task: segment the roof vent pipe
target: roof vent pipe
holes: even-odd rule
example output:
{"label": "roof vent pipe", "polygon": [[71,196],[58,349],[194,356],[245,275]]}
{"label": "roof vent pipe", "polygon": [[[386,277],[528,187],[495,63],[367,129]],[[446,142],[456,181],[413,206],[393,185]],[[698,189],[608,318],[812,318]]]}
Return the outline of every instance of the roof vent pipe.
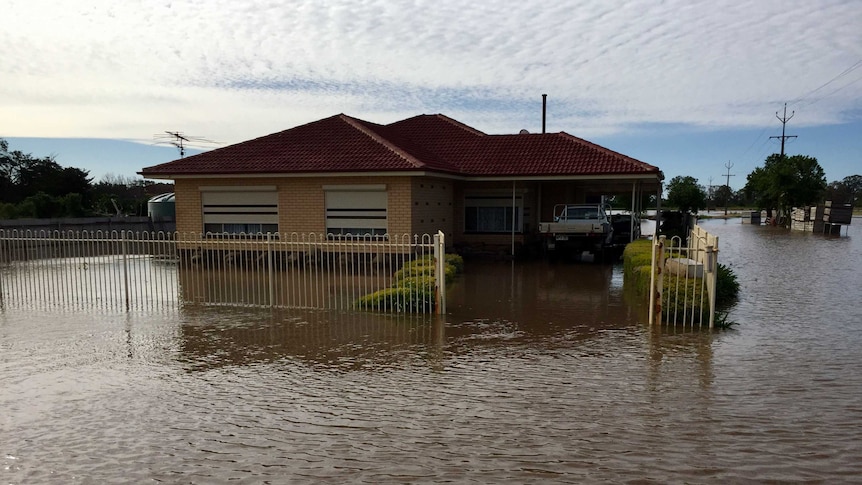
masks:
{"label": "roof vent pipe", "polygon": [[542,134],[546,134],[546,110],[547,98],[547,94],[542,94]]}

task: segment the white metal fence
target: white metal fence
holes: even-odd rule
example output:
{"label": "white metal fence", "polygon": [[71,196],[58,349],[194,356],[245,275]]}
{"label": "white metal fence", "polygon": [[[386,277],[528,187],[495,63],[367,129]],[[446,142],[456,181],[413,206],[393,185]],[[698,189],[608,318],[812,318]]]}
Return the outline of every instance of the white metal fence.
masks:
{"label": "white metal fence", "polygon": [[699,226],[695,224],[684,246],[680,237],[676,236],[671,239],[669,244],[664,236],[654,239],[653,243],[649,322],[677,326],[700,326],[707,325],[712,329],[715,323],[715,310],[718,264],[718,237],[709,233]]}
{"label": "white metal fence", "polygon": [[[0,301],[3,305],[32,304],[142,308],[192,304],[343,310],[356,308],[358,299],[382,290],[380,297],[368,299],[362,308],[369,310],[426,313],[445,311],[445,285],[442,267],[443,255],[443,235],[346,237],[318,234],[277,233],[262,235],[241,235],[128,232],[26,232],[0,230]],[[429,261],[424,278],[402,285],[396,281],[396,272],[418,261]],[[386,291],[393,285],[400,285],[400,289]]]}

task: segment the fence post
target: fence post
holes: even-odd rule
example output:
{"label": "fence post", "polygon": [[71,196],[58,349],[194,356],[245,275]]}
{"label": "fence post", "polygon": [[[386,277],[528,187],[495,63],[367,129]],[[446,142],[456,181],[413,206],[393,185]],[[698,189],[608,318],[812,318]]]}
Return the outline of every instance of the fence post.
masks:
{"label": "fence post", "polygon": [[435,290],[436,314],[446,314],[446,297],[445,264],[445,234],[441,231],[434,235],[435,280]]}
{"label": "fence post", "polygon": [[267,251],[268,255],[267,259],[268,263],[268,276],[269,298],[269,307],[272,308],[275,306],[275,294],[274,283],[273,262],[272,239],[272,233],[268,231],[267,236]]}
{"label": "fence post", "polygon": [[664,244],[667,237],[663,235],[654,240],[652,250],[651,272],[650,279],[650,290],[649,321],[650,325],[660,323],[662,309],[663,267]]}
{"label": "fence post", "polygon": [[121,236],[121,249],[123,257],[123,265],[124,285],[125,307],[126,311],[129,311],[130,307],[130,294],[128,270],[128,254],[126,240],[126,231],[124,230],[120,232]]}
{"label": "fence post", "polygon": [[[0,259],[1,257],[0,263],[6,263],[6,259],[8,256],[10,264],[12,260],[10,244],[6,239],[7,235],[5,230],[0,229]],[[2,275],[0,275],[0,309],[4,309],[5,305],[3,279]]]}
{"label": "fence post", "polygon": [[705,278],[705,282],[707,286],[707,291],[709,298],[709,328],[713,330],[714,323],[717,288],[717,278],[718,264],[717,260],[718,252],[718,237],[715,237],[714,244],[706,247]]}

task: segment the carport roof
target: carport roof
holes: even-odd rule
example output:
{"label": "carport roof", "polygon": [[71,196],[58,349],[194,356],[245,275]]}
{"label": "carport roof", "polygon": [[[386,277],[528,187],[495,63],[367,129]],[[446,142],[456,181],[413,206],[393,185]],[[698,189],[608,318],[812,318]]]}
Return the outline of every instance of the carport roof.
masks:
{"label": "carport roof", "polygon": [[203,176],[246,175],[273,175],[381,172],[433,172],[468,178],[521,177],[567,177],[576,176],[610,178],[640,176],[661,180],[661,171],[656,167],[563,132],[544,134],[489,135],[441,114],[420,115],[386,125],[381,125],[340,114],[280,132],[166,163],[144,168],[140,175],[152,178],[179,178]]}

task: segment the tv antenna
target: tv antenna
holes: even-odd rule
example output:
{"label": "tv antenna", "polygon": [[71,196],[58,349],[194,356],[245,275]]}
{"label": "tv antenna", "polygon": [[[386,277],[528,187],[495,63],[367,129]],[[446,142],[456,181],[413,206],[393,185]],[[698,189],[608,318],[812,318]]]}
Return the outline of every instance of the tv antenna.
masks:
{"label": "tv antenna", "polygon": [[216,144],[218,143],[202,137],[190,136],[178,131],[165,131],[164,134],[155,134],[154,137],[156,144],[169,144],[175,146],[179,151],[181,159],[183,158],[187,147],[193,148],[204,147],[200,145],[212,144]]}

